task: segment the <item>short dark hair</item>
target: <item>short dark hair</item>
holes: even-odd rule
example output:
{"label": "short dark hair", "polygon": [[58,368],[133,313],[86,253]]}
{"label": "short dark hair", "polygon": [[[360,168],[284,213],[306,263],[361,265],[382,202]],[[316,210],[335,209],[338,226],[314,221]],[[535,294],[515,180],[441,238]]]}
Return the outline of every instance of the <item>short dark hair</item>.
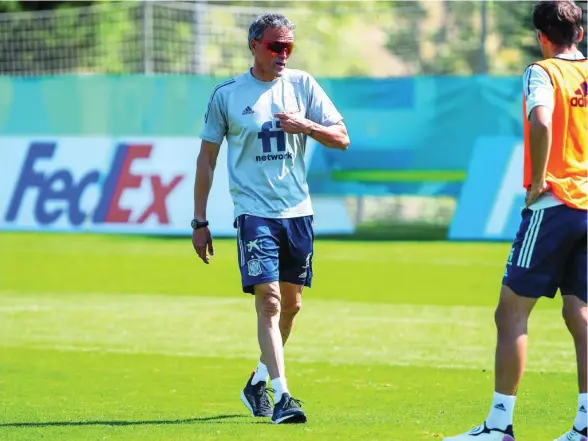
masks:
{"label": "short dark hair", "polygon": [[550,42],[556,45],[569,47],[579,42],[579,34],[582,21],[582,9],[570,0],[552,1],[540,0],[534,6],[532,15],[534,28],[544,33]]}
{"label": "short dark hair", "polygon": [[268,13],[256,17],[249,27],[248,38],[249,49],[251,50],[251,40],[260,40],[267,28],[285,28],[294,31],[296,27],[291,21],[282,14],[272,13]]}

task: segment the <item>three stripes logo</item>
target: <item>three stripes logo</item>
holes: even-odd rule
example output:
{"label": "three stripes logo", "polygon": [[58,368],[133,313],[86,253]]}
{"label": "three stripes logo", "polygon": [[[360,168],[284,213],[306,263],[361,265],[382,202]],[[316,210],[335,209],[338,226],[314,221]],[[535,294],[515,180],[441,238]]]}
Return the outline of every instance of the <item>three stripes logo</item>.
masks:
{"label": "three stripes logo", "polygon": [[243,110],[242,115],[254,114],[254,110],[249,106],[248,106]]}
{"label": "three stripes logo", "polygon": [[544,210],[535,210],[532,215],[527,229],[518,255],[517,266],[523,268],[529,268],[531,262],[532,256],[537,240],[541,223],[544,215]]}
{"label": "three stripes logo", "polygon": [[572,107],[588,107],[587,101],[588,89],[588,81],[584,81],[580,86],[573,94],[577,95],[572,98],[570,103]]}

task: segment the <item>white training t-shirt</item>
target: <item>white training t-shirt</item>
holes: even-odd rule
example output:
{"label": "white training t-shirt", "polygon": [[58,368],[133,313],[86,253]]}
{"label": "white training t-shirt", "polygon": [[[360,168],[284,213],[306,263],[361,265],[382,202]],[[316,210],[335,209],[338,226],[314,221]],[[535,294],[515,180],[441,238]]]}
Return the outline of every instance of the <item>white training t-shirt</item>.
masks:
{"label": "white training t-shirt", "polygon": [[212,93],[205,117],[205,122],[200,136],[203,140],[220,145],[226,136],[228,147],[227,161],[230,191],[234,205],[234,217],[244,214],[270,218],[287,218],[311,215],[313,211],[306,179],[306,166],[304,158],[306,136],[301,134],[295,135],[285,133],[279,126],[279,121],[273,114],[286,111],[298,112],[307,119],[324,126],[335,125],[343,119],[327,95],[312,76],[303,71],[286,69],[282,76],[270,82],[258,81],[249,71],[216,87]]}

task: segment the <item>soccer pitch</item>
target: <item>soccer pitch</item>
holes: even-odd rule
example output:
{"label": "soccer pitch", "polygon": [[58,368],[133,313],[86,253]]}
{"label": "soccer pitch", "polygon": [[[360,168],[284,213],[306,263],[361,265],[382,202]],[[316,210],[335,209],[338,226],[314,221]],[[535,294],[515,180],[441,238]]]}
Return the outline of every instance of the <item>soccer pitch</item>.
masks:
{"label": "soccer pitch", "polygon": [[[1,233],[0,238],[0,440],[359,440],[426,441],[462,432],[481,422],[488,412],[492,393],[495,334],[493,316],[509,243],[367,242],[316,240],[314,285],[303,294],[303,306],[285,352],[289,385],[294,396],[303,400],[309,420],[307,425],[273,426],[268,419],[252,419],[238,397],[258,358],[253,297],[241,293],[234,240],[216,240],[214,261],[207,267],[197,259],[189,240],[89,235]],[[552,440],[569,429],[576,411],[577,391],[572,343],[560,315],[561,298],[541,301],[531,317],[528,370],[523,380],[515,414],[515,432],[518,441]]]}

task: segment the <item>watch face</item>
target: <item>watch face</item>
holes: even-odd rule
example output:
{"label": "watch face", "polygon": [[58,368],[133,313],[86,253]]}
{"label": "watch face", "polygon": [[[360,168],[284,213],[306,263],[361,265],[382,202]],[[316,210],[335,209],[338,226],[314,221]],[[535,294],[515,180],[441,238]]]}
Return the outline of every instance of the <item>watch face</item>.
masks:
{"label": "watch face", "polygon": [[207,226],[209,222],[205,221],[201,222],[194,219],[194,220],[191,221],[191,227],[194,229],[196,229]]}

